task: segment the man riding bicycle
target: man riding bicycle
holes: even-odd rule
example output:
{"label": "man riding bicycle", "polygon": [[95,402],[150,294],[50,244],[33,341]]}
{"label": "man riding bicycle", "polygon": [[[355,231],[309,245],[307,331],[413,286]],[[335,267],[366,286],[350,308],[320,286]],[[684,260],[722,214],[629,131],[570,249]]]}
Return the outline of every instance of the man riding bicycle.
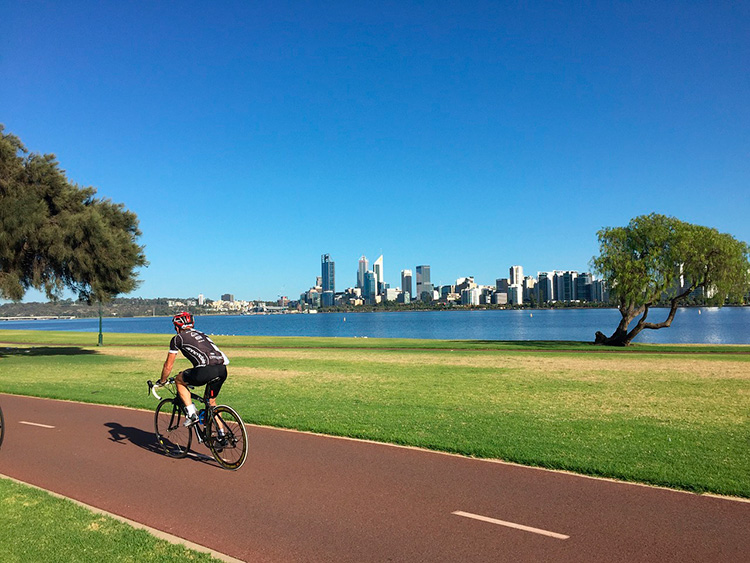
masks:
{"label": "man riding bicycle", "polygon": [[194,366],[179,373],[174,378],[177,385],[177,392],[185,407],[186,419],[184,425],[190,426],[198,421],[198,415],[187,385],[200,386],[209,383],[209,403],[211,407],[216,407],[215,399],[227,377],[227,367],[229,361],[225,354],[203,333],[195,329],[193,316],[188,312],[181,312],[173,317],[173,323],[177,334],[171,339],[169,351],[161,373],[161,377],[157,384],[164,385],[169,377],[178,352],[181,352]]}

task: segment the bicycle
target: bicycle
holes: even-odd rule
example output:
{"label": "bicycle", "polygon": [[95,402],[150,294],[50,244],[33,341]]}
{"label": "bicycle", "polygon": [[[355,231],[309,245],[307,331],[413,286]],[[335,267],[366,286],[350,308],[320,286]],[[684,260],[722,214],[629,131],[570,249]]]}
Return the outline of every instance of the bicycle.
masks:
{"label": "bicycle", "polygon": [[[183,425],[185,418],[182,401],[177,393],[175,379],[170,377],[163,386],[148,381],[149,392],[160,401],[155,412],[155,431],[157,440],[168,457],[183,458],[188,455],[194,433],[199,442],[205,444],[221,467],[230,470],[238,470],[244,463],[247,456],[247,433],[246,428],[238,413],[227,405],[209,406],[209,384],[216,380],[209,381],[202,397],[192,392],[195,386],[189,385],[192,400],[204,406],[199,411],[199,421],[188,427]],[[157,387],[165,387],[173,396],[164,399],[156,393]]]}

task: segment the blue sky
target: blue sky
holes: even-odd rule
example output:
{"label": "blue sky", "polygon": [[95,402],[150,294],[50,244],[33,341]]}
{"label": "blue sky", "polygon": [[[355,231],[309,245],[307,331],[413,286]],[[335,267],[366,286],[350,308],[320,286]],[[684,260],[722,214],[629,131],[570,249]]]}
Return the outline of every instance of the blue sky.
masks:
{"label": "blue sky", "polygon": [[750,240],[750,4],[724,2],[596,3],[408,2],[94,2],[7,2],[0,9],[0,121],[34,152],[55,153],[72,182],[97,187],[100,195],[122,203],[138,215],[150,266],[139,273],[143,284],[132,295],[146,297],[233,294],[239,299],[297,298],[320,274],[320,254],[329,253],[336,264],[338,291],[355,284],[358,257],[384,255],[385,281],[398,287],[400,270],[429,263],[436,285],[472,275],[478,283],[492,284],[516,263],[528,274],[555,269],[585,270],[598,249],[596,234],[601,227],[624,225],[634,216],[656,211]]}

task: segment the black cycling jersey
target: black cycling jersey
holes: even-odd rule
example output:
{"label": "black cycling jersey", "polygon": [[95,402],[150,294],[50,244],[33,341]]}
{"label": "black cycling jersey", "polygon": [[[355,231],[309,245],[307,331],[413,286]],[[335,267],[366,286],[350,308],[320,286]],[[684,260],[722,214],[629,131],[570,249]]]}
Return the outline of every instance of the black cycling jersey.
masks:
{"label": "black cycling jersey", "polygon": [[179,351],[192,363],[193,367],[198,367],[229,364],[229,360],[217,346],[212,342],[210,338],[203,333],[194,329],[188,329],[180,332],[171,339],[169,352],[175,354]]}

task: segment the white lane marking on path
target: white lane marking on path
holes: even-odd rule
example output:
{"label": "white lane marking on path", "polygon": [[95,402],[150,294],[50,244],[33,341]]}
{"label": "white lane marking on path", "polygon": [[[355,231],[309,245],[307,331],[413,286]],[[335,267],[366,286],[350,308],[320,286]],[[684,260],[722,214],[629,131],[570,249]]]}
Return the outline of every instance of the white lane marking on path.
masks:
{"label": "white lane marking on path", "polygon": [[558,539],[565,540],[569,539],[570,536],[532,527],[488,517],[461,511],[456,511],[451,514],[490,523],[542,535]]}
{"label": "white lane marking on path", "polygon": [[25,421],[19,421],[20,424],[24,424],[32,426],[40,427],[44,428],[53,429],[57,427],[53,426],[44,424]]}

